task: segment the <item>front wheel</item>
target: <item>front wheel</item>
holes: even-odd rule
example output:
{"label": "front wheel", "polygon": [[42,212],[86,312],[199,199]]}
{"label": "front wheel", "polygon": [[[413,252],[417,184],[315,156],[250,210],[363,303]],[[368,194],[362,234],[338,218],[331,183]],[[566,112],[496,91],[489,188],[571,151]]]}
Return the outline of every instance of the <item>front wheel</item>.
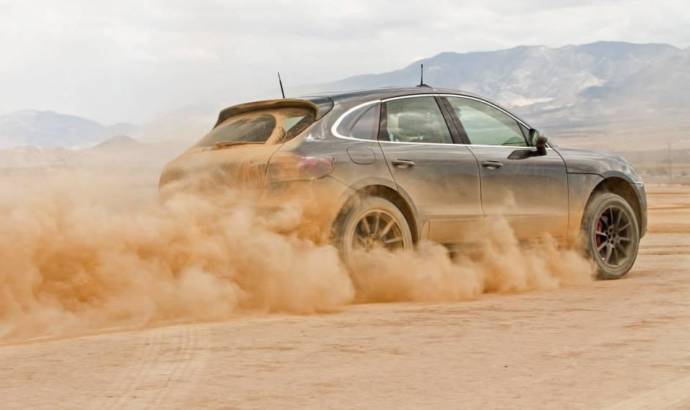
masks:
{"label": "front wheel", "polygon": [[583,222],[582,231],[586,251],[596,264],[599,279],[619,279],[626,275],[632,267],[638,255],[640,238],[638,221],[629,203],[622,197],[613,193],[606,192],[595,196],[589,203],[586,208]]}
{"label": "front wheel", "polygon": [[368,251],[379,248],[393,251],[413,248],[413,239],[409,225],[405,217],[395,204],[383,198],[377,197],[365,197],[356,201],[340,219],[335,227],[335,240],[339,249],[344,262],[350,267],[352,267],[354,255],[359,251]]}

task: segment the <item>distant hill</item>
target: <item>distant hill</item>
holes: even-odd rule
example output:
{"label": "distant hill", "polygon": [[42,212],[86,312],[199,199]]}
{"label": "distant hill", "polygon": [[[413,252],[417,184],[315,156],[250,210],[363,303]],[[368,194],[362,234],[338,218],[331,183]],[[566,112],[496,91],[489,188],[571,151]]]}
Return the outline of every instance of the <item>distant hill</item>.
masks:
{"label": "distant hill", "polygon": [[57,169],[80,168],[96,169],[101,168],[119,168],[131,170],[142,168],[154,169],[159,171],[163,164],[172,159],[185,149],[186,145],[177,144],[170,142],[142,143],[130,137],[119,135],[111,138],[94,146],[84,149],[73,149],[57,147],[39,147],[26,145],[9,148],[0,148],[0,175],[4,172],[21,169]]}
{"label": "distant hill", "polygon": [[117,124],[110,126],[106,126],[94,121],[85,118],[48,111],[24,110],[0,116],[0,148],[25,145],[48,148],[52,147],[79,148],[91,146],[100,143],[112,136],[124,134],[135,134],[139,128],[131,124]]}
{"label": "distant hill", "polygon": [[630,74],[611,79],[601,86],[586,89],[582,96],[591,100],[599,100],[618,105],[622,105],[634,98],[639,99],[640,112],[650,108],[675,109],[679,112],[688,113],[687,109],[690,105],[690,49],[676,51],[668,55],[664,55]]}
{"label": "distant hill", "polygon": [[117,135],[102,142],[98,144],[91,148],[91,151],[107,151],[120,150],[125,151],[135,149],[142,146],[143,144],[135,139],[125,135]]}
{"label": "distant hill", "polygon": [[383,73],[360,75],[312,87],[310,91],[325,90],[333,91],[396,86],[409,86],[419,83],[421,63],[425,68],[425,82],[436,87],[460,89],[479,94],[502,104],[527,117],[556,128],[574,127],[593,122],[599,124],[611,119],[636,118],[656,118],[690,111],[690,49],[683,50],[667,44],[636,44],[621,42],[597,42],[583,45],[572,45],[555,48],[540,46],[522,46],[504,50],[466,53],[445,52],[432,57],[416,61],[401,69]]}

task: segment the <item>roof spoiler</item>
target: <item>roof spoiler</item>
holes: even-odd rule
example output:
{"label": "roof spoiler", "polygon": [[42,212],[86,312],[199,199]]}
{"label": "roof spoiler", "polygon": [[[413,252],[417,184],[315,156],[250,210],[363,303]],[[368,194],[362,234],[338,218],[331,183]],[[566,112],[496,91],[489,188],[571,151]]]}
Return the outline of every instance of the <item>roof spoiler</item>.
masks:
{"label": "roof spoiler", "polygon": [[239,114],[260,110],[286,108],[302,108],[312,110],[315,116],[317,115],[319,110],[317,105],[307,100],[299,99],[276,99],[274,100],[266,100],[247,103],[237,105],[223,109],[220,113],[217,121],[213,128],[215,128],[229,118]]}

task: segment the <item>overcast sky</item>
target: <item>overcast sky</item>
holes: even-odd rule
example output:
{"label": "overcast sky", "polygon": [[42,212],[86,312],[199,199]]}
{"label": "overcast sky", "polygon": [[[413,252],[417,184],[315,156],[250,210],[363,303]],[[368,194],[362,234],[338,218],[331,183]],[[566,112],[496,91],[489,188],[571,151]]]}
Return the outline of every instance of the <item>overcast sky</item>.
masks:
{"label": "overcast sky", "polygon": [[634,42],[666,42],[682,48],[690,46],[690,13],[686,0],[631,1],[615,0],[503,0],[461,1],[293,0],[274,1],[254,0],[112,0],[0,0],[0,114],[22,109],[47,109],[88,117],[106,123],[123,121],[141,123],[186,105],[250,99],[275,87],[275,71],[281,70],[289,93],[291,85],[329,81],[356,74],[393,70],[443,51],[461,52],[507,48],[523,44],[557,46],[604,40],[620,40]]}

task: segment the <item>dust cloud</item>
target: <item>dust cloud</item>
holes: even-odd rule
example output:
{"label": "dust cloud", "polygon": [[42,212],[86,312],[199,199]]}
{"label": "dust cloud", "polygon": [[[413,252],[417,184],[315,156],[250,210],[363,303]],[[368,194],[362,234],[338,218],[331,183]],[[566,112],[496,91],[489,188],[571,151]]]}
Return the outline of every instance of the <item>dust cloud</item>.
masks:
{"label": "dust cloud", "polygon": [[530,247],[521,246],[504,220],[487,225],[484,244],[470,255],[451,257],[443,246],[422,242],[416,251],[393,254],[378,250],[361,256],[351,273],[340,259],[337,250],[327,242],[315,240],[300,229],[312,218],[302,201],[288,201],[270,216],[258,211],[255,195],[243,191],[223,190],[222,195],[202,195],[186,189],[161,201],[152,183],[147,185],[136,172],[90,172],[74,170],[40,175],[14,176],[0,179],[0,321],[0,340],[10,340],[73,335],[108,329],[136,327],[175,322],[212,321],[249,313],[285,312],[307,314],[336,311],[349,304],[359,302],[410,301],[457,301],[475,298],[486,292],[515,292],[536,289],[547,289],[591,280],[592,266],[575,251],[561,249],[547,238]]}
{"label": "dust cloud", "polygon": [[505,293],[541,289],[552,289],[567,285],[583,284],[592,280],[593,268],[590,261],[586,259],[576,250],[559,248],[554,240],[546,236],[531,244],[520,244],[506,220],[500,218],[488,222],[478,233],[485,237],[478,248],[452,258],[445,247],[431,242],[422,242],[415,251],[394,254],[379,250],[358,256],[358,262],[351,275],[357,286],[359,299],[366,301],[451,301],[473,299],[484,293]]}

